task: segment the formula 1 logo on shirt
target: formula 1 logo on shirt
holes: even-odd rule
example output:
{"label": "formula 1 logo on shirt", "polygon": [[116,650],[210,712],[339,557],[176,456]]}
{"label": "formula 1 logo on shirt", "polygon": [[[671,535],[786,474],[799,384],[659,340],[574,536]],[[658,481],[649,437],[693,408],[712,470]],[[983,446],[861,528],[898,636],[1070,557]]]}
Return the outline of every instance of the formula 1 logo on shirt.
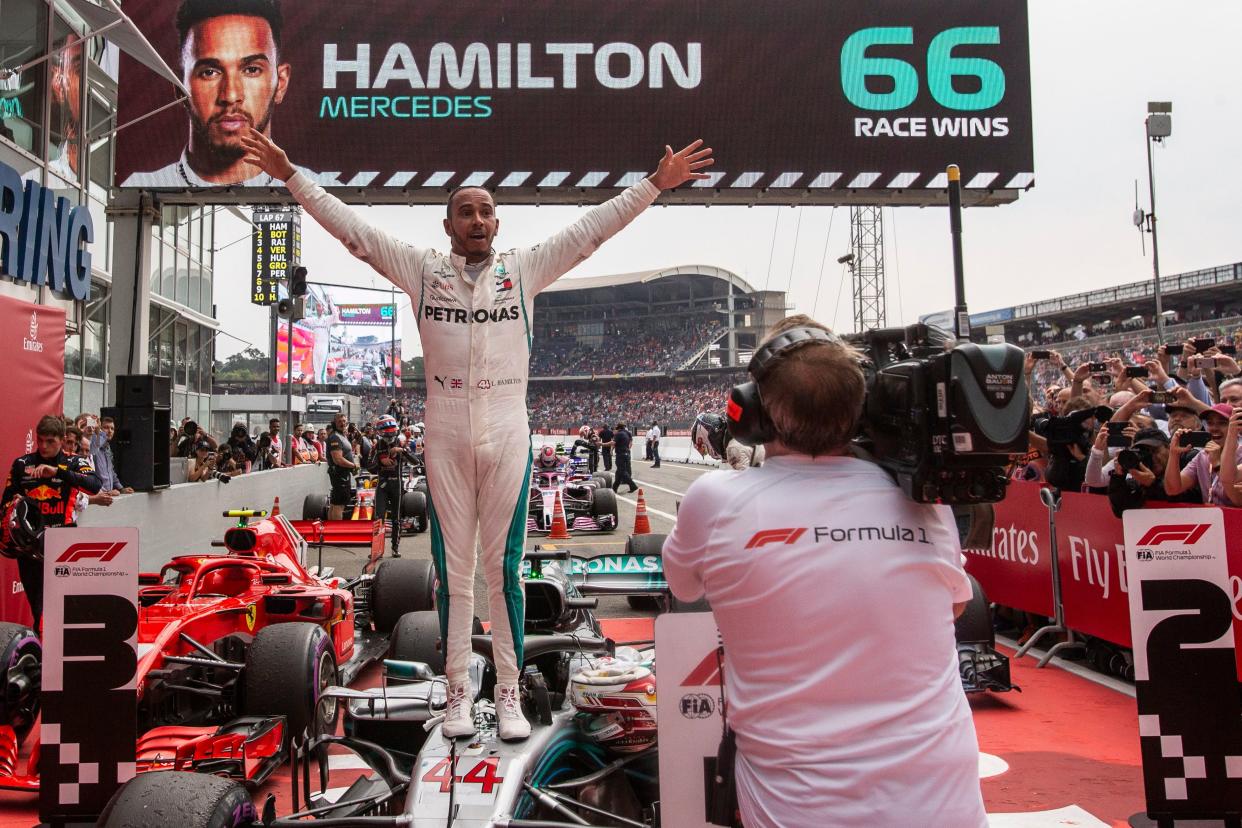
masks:
{"label": "formula 1 logo on shirt", "polygon": [[753,535],[744,548],[748,549],[761,547],[770,544],[793,544],[806,532],[806,528],[790,528],[786,529],[762,530]]}

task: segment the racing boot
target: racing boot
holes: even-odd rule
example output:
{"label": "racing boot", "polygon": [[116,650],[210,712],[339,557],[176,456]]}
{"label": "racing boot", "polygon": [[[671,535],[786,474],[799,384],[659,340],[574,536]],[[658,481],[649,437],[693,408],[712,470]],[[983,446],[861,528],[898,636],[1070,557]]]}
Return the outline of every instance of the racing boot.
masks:
{"label": "racing boot", "polygon": [[495,690],[495,705],[500,739],[507,741],[525,740],[531,734],[531,728],[522,711],[519,691],[517,685],[503,685],[497,684]]}
{"label": "racing boot", "polygon": [[472,735],[476,732],[471,694],[471,686],[469,682],[449,683],[448,700],[441,732],[445,737],[452,738]]}

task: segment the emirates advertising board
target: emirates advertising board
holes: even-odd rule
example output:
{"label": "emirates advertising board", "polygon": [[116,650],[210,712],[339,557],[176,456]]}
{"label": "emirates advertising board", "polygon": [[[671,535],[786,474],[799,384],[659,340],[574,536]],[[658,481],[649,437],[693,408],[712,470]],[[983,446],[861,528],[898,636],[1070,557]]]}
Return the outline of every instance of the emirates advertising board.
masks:
{"label": "emirates advertising board", "polygon": [[[942,199],[947,164],[960,164],[971,203],[1009,200],[1034,181],[1026,0],[837,0],[786,0],[768,5],[745,0],[621,0],[604,4],[561,0],[292,2],[171,2],[139,0],[125,10],[190,90],[189,100],[119,132],[116,180],[119,186],[187,191],[218,187],[267,189],[279,183],[243,161],[239,135],[252,126],[268,133],[300,168],[355,202],[376,196],[441,202],[446,188],[467,184],[496,188],[512,203],[573,196],[578,201],[600,200],[652,171],[666,143],[677,148],[701,137],[717,151],[711,178],[683,189],[682,200],[754,200],[760,191],[796,191],[802,199],[827,203],[878,194],[897,203],[934,203]],[[129,58],[122,59],[119,120],[124,124],[162,107],[176,96],[169,84]]]}

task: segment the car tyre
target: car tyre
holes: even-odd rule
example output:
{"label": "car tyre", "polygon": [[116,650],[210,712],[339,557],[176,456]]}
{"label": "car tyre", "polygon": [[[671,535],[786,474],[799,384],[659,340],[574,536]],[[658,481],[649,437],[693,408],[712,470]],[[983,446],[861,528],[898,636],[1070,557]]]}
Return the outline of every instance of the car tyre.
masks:
{"label": "car tyre", "polygon": [[328,516],[329,503],[329,499],[328,495],[322,494],[308,494],[304,500],[303,513],[303,520],[313,521],[314,520],[326,520]]}
{"label": "car tyre", "polygon": [[605,471],[595,472],[594,476],[600,478],[606,488],[612,489],[614,486],[615,479],[612,472]]}
{"label": "car tyre", "polygon": [[42,647],[34,630],[24,625],[0,622],[0,667],[4,681],[3,691],[0,695],[0,724],[7,724],[13,728],[19,747],[33,727],[39,713],[40,705]]}
{"label": "car tyre", "polygon": [[995,646],[995,635],[989,603],[979,583],[973,576],[968,575],[972,589],[972,596],[965,609],[955,622],[955,637],[957,642],[975,643],[982,642]]}
{"label": "car tyre", "polygon": [[327,633],[316,624],[305,622],[284,622],[260,629],[246,653],[243,708],[248,715],[285,715],[288,736],[299,738],[309,729],[315,734],[330,732],[335,728],[336,703],[317,704],[323,690],[337,683],[337,664],[333,644]]}
{"label": "car tyre", "polygon": [[380,563],[371,584],[370,605],[372,622],[377,631],[387,633],[393,630],[402,616],[410,612],[426,611],[434,609],[435,570],[431,560],[387,559]]}
{"label": "car tyre", "polygon": [[616,494],[611,488],[598,488],[593,490],[593,497],[591,503],[591,514],[597,521],[605,516],[611,518],[612,526],[614,531],[619,526],[618,510]]}
{"label": "car tyre", "polygon": [[236,781],[209,775],[176,771],[140,773],[117,790],[105,807],[98,824],[104,828],[165,828],[171,824],[181,828],[237,828],[257,821],[258,815],[248,792]]}
{"label": "car tyre", "polygon": [[438,674],[444,674],[445,668],[444,652],[440,646],[441,632],[439,614],[433,610],[407,612],[399,618],[391,636],[388,657],[397,660],[423,662],[427,664]]}
{"label": "car tyre", "polygon": [[403,493],[401,503],[401,513],[403,521],[408,518],[414,518],[413,530],[415,534],[426,531],[428,524],[427,500],[424,493],[414,490]]}

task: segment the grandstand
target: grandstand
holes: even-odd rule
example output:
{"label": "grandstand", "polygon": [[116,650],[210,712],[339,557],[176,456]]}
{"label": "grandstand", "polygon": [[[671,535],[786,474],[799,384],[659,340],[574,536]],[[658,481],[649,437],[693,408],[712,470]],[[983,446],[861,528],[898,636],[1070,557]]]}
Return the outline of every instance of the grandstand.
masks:
{"label": "grandstand", "polygon": [[689,265],[634,273],[560,280],[541,293],[535,301],[531,380],[564,379],[589,379],[600,376],[664,376],[683,371],[744,367],[764,331],[787,313],[785,295],[782,291],[756,291],[738,275],[715,266]]}
{"label": "grandstand", "polygon": [[653,420],[684,428],[703,406],[722,411],[730,384],[737,379],[766,330],[788,313],[783,291],[757,291],[737,274],[709,265],[687,265],[633,273],[559,280],[535,298],[534,335],[528,403],[533,427],[557,429],[618,419],[647,423]]}
{"label": "grandstand", "polygon": [[[978,341],[1002,332],[1006,340],[1027,348],[1034,347],[1121,351],[1126,344],[1155,336],[1154,287],[1152,279],[1114,286],[971,315],[972,335]],[[1242,262],[1162,278],[1161,283],[1166,330],[1170,339],[1185,338],[1202,326],[1216,327],[1242,315]]]}
{"label": "grandstand", "polygon": [[[1153,280],[1149,279],[971,315],[972,338],[979,342],[998,336],[1025,349],[1040,348],[1058,350],[1070,365],[1119,357],[1131,365],[1153,357],[1161,344],[1155,326]],[[1200,336],[1229,340],[1242,336],[1242,263],[1234,263],[1161,278],[1161,284],[1165,323],[1165,342],[1173,343]],[[1060,379],[1055,372],[1042,365],[1036,376],[1036,384],[1042,386]]]}

